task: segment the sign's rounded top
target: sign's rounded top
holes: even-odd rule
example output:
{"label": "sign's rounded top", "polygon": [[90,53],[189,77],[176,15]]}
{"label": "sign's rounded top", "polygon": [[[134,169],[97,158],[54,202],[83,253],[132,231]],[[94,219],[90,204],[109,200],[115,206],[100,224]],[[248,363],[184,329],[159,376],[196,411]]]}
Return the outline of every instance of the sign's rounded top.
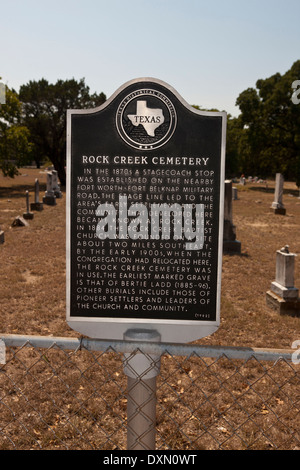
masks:
{"label": "sign's rounded top", "polygon": [[82,110],[69,110],[68,112],[72,113],[75,112],[80,114],[83,113],[94,113],[110,105],[113,100],[127,89],[133,88],[137,90],[141,88],[142,89],[151,88],[151,85],[155,90],[155,86],[159,86],[160,92],[164,87],[165,91],[165,94],[168,95],[171,93],[188,109],[194,113],[204,116],[221,116],[226,117],[227,113],[223,111],[207,111],[199,110],[190,105],[178,92],[177,90],[167,83],[160,79],[152,77],[139,77],[141,78],[132,79],[126,82],[122,85],[107,99],[105,103],[95,108]]}

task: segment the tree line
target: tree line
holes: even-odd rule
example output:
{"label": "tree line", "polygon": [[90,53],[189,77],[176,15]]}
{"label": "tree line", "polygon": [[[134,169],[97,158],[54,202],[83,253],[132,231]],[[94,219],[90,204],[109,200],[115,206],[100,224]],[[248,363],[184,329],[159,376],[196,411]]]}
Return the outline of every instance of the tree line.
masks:
{"label": "tree line", "polygon": [[[300,59],[284,74],[277,73],[268,78],[257,80],[255,88],[249,88],[238,95],[236,102],[240,112],[237,118],[228,114],[226,153],[226,177],[230,178],[241,174],[263,178],[274,177],[277,172],[282,173],[286,179],[293,181],[300,187]],[[58,173],[61,185],[65,185],[66,178],[65,169],[66,147],[66,110],[71,109],[85,109],[99,106],[107,100],[104,92],[92,94],[84,79],[59,80],[54,84],[42,79],[21,86],[19,93],[6,87],[6,102],[0,106],[0,168],[4,175],[13,177],[18,172],[18,168],[35,160],[38,167],[45,161],[51,161]],[[196,105],[197,109],[203,109]]]}
{"label": "tree line", "polygon": [[6,102],[0,106],[0,168],[4,175],[12,177],[18,173],[18,168],[30,162],[35,161],[38,168],[45,161],[51,161],[57,172],[62,186],[65,186],[66,180],[65,166],[66,162],[66,110],[71,109],[84,109],[97,107],[107,101],[104,93],[92,94],[84,79],[78,81],[74,79],[68,80],[59,80],[54,84],[50,84],[45,78],[38,81],[31,81],[27,84],[20,87],[19,93],[13,90],[6,88]]}
{"label": "tree line", "polygon": [[300,187],[300,60],[294,63],[290,69],[284,74],[277,73],[266,79],[259,79],[256,83],[256,88],[249,88],[241,93],[235,101],[240,110],[239,117],[228,120],[226,163],[226,170],[230,175],[238,172],[253,176],[259,176],[263,178],[273,176],[278,172],[282,173],[287,180],[294,181]]}

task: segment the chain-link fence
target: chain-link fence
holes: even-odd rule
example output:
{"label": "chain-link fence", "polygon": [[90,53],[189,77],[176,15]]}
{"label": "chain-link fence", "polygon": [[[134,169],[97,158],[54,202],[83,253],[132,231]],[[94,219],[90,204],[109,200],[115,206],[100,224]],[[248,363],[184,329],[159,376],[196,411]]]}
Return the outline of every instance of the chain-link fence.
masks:
{"label": "chain-link fence", "polygon": [[[131,342],[111,342],[88,339],[14,336],[16,335],[1,335],[1,342],[5,347],[5,364],[0,366],[0,450],[16,449],[20,450],[39,449],[49,450],[68,449],[128,450],[128,438],[147,450],[149,432],[153,437],[156,450],[243,449],[300,449],[299,426],[299,362],[293,360],[292,350],[283,351],[242,348],[209,347],[196,345],[138,344]],[[123,368],[138,354],[147,359],[151,370],[154,356],[160,358],[160,371],[154,378],[126,376]],[[138,436],[135,430],[144,419],[144,429]]]}

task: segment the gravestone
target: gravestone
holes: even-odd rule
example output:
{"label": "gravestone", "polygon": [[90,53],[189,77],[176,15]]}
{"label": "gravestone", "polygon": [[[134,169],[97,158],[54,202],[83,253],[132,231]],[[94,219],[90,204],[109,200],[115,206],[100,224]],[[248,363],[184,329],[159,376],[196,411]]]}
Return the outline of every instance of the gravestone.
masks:
{"label": "gravestone", "polygon": [[31,210],[40,211],[44,210],[43,209],[43,203],[39,201],[39,181],[37,178],[35,181],[35,197],[34,201],[30,206]]}
{"label": "gravestone", "polygon": [[24,219],[28,220],[32,220],[34,217],[34,215],[31,211],[30,213],[29,206],[29,193],[30,192],[26,191],[26,212],[24,213],[23,214]]}
{"label": "gravestone", "polygon": [[226,180],[225,183],[224,213],[224,221],[223,244],[223,250],[224,254],[241,254],[241,242],[236,239],[236,228],[233,223],[232,208],[232,180]]}
{"label": "gravestone", "polygon": [[294,287],[294,265],[296,254],[290,252],[287,245],[276,252],[276,272],[275,281],[271,282],[271,287],[266,296],[267,304],[276,310],[281,314],[285,314],[300,315],[300,300],[298,296],[299,290]]}
{"label": "gravestone", "polygon": [[286,210],[284,206],[282,201],[283,197],[283,191],[284,179],[282,174],[278,173],[276,175],[275,191],[274,196],[274,200],[271,206],[271,210],[274,211],[274,214],[286,215]]}
{"label": "gravestone", "polygon": [[238,200],[238,194],[237,187],[232,187],[232,199],[234,200]]}
{"label": "gravestone", "polygon": [[60,187],[58,183],[58,173],[56,170],[52,170],[52,190],[53,190],[56,197],[57,198],[62,198],[62,193],[60,189]]}
{"label": "gravestone", "polygon": [[45,195],[43,198],[43,202],[44,204],[53,206],[56,205],[56,197],[53,188],[53,176],[52,172],[47,172],[47,185]]}

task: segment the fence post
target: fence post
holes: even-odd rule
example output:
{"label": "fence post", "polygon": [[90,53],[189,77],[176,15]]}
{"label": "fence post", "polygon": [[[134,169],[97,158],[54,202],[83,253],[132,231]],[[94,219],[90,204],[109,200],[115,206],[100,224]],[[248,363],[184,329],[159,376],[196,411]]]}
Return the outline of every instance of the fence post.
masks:
{"label": "fence post", "polygon": [[[160,369],[160,355],[151,355],[140,352],[124,353],[124,372],[127,376],[127,450],[155,450],[156,418],[156,377],[159,373]],[[159,333],[154,330],[130,329],[124,335],[124,341],[141,341],[141,351],[143,342],[159,342],[161,338]]]}

